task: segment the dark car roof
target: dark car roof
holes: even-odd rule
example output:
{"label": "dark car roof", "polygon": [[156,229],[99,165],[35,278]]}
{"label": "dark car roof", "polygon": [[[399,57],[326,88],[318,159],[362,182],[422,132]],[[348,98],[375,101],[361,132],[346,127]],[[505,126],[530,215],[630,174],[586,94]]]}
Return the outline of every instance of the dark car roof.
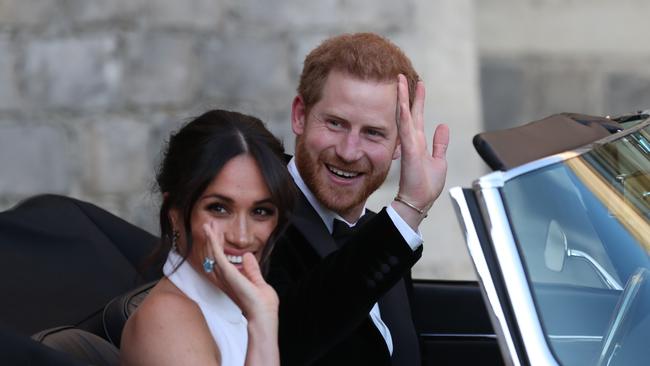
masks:
{"label": "dark car roof", "polygon": [[478,153],[491,169],[504,171],[540,158],[570,150],[586,145],[623,129],[616,119],[572,113],[560,113],[520,126],[503,130],[480,133],[474,137],[473,143]]}

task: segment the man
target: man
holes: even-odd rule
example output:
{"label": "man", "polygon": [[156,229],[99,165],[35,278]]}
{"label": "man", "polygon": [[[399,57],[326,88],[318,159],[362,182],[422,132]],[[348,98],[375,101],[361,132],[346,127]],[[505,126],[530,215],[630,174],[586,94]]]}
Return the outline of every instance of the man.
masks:
{"label": "man", "polygon": [[[395,45],[375,34],[361,33],[331,38],[312,51],[305,60],[297,95],[292,104],[292,128],[296,136],[296,152],[288,167],[302,195],[291,224],[277,243],[272,255],[269,281],[280,295],[280,351],[283,365],[416,365],[420,363],[417,337],[411,317],[404,278],[422,253],[422,240],[416,229],[442,190],[446,174],[445,154],[448,142],[448,128],[442,125],[437,128],[433,141],[433,155],[427,152],[423,121],[424,88],[409,60]],[[400,188],[395,200],[377,214],[364,214],[366,200],[385,180],[392,161],[401,157]],[[358,231],[345,240],[339,232],[351,226],[359,226]]]}

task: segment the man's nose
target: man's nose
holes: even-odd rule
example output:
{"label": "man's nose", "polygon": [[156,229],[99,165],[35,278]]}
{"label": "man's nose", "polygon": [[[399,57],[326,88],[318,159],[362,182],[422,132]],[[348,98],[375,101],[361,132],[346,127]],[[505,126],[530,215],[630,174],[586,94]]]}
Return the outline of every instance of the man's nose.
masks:
{"label": "man's nose", "polygon": [[336,146],[336,153],[343,161],[348,162],[352,162],[356,161],[362,157],[361,140],[358,132],[354,131],[349,131],[341,137],[341,139]]}

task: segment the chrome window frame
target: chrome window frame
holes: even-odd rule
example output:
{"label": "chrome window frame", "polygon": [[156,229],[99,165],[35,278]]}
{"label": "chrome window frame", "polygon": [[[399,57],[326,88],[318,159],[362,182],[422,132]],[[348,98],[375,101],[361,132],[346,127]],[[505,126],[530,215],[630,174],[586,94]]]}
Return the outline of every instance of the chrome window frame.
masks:
{"label": "chrome window frame", "polygon": [[519,366],[521,364],[507,320],[493,280],[471,215],[463,191],[461,187],[455,187],[450,189],[450,194],[452,198],[467,245],[470,256],[481,285],[480,287],[483,297],[490,305],[488,309],[488,314],[491,320],[503,358],[505,364]]}

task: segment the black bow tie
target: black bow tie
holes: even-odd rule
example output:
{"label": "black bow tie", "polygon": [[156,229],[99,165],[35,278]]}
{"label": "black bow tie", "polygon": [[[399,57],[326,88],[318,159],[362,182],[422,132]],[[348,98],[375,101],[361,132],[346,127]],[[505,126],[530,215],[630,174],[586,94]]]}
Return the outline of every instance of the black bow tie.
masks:
{"label": "black bow tie", "polygon": [[355,226],[351,227],[345,222],[338,219],[334,219],[333,226],[332,236],[340,249],[361,227],[369,218],[370,215],[364,215],[356,222]]}

